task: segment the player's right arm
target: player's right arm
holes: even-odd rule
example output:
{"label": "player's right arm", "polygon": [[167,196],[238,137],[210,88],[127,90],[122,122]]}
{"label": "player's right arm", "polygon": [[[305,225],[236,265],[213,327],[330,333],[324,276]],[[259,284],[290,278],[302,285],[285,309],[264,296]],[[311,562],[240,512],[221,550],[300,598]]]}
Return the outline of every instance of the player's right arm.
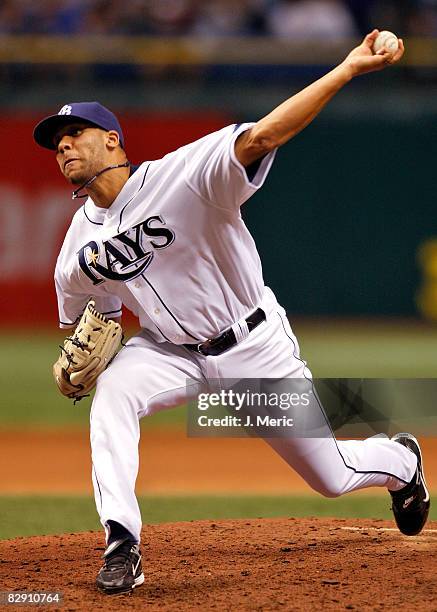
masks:
{"label": "player's right arm", "polygon": [[235,154],[242,166],[247,167],[273,150],[287,142],[307,126],[320,112],[339,90],[343,88],[350,80],[356,76],[370,72],[381,70],[388,65],[396,63],[400,60],[404,52],[403,40],[399,39],[399,49],[394,56],[384,50],[373,55],[372,46],[379,32],[375,30],[366,36],[361,44],[350,52],[344,61],[327,74],[284,102],[256,123],[253,127],[242,134],[235,143]]}

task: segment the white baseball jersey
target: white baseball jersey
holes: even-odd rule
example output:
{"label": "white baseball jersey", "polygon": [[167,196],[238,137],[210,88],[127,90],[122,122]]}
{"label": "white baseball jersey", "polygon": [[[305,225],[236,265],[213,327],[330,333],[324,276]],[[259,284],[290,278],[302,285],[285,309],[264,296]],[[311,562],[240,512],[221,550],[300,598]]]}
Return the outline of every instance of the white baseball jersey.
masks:
{"label": "white baseball jersey", "polygon": [[180,148],[159,160],[144,162],[130,177],[109,209],[98,208],[89,197],[74,216],[57,261],[55,276],[61,327],[69,327],[75,324],[82,313],[89,297],[95,297],[98,310],[113,317],[121,316],[122,303],[139,318],[141,327],[147,329],[158,342],[170,341],[175,344],[192,343],[214,337],[259,306],[264,290],[261,263],[253,240],[240,214],[240,207],[264,182],[275,156],[275,150],[264,157],[250,181],[245,169],[235,157],[234,145],[238,136],[254,124],[247,123],[227,127]]}

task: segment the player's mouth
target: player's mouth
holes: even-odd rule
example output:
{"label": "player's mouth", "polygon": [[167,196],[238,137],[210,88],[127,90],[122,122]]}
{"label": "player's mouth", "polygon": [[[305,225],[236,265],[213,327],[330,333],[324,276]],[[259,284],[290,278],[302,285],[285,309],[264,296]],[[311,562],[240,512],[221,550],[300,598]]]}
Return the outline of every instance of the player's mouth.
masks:
{"label": "player's mouth", "polygon": [[72,163],[79,160],[77,159],[79,158],[69,158],[71,159],[67,159],[64,163],[64,172],[68,166]]}

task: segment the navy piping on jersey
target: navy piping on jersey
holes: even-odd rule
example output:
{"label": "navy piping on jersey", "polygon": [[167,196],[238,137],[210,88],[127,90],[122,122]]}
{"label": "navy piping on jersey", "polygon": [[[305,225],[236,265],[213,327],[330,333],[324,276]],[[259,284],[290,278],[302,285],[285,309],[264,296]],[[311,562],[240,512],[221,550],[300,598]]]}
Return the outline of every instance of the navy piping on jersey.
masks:
{"label": "navy piping on jersey", "polygon": [[106,315],[118,313],[120,312],[121,314],[122,310],[121,308],[115,310],[102,312],[101,314]]}
{"label": "navy piping on jersey", "polygon": [[[85,206],[86,203],[85,203],[82,208],[83,208],[83,211],[86,218],[90,223],[97,225],[103,225],[103,221],[102,223],[93,221],[90,219],[86,211]],[[132,165],[131,163],[130,168],[130,173],[129,177],[133,175],[139,167],[139,165]]]}
{"label": "navy piping on jersey", "polygon": [[163,337],[166,341],[171,343],[170,339],[168,338],[167,337],[155,322],[153,320],[154,325],[155,325],[159,332]]}
{"label": "navy piping on jersey", "polygon": [[91,220],[87,214],[85,207],[86,202],[82,207],[85,216],[88,221],[93,224],[103,226],[103,222],[96,222]]}
{"label": "navy piping on jersey", "polygon": [[117,232],[119,232],[121,227],[122,219],[123,214],[126,208],[141,190],[143,188],[146,176],[151,163],[149,163],[145,171],[141,185],[138,190],[126,204],[120,212],[119,224],[118,225]]}
{"label": "navy piping on jersey", "polygon": [[69,322],[59,321],[59,324],[63,325],[67,325],[70,326],[75,325],[80,318],[81,315],[79,315],[73,322]]}
{"label": "navy piping on jersey", "polygon": [[[66,322],[60,321],[58,322],[62,325],[73,325],[79,320],[82,315],[78,315],[74,322]],[[122,314],[122,309],[116,309],[118,310],[108,311],[103,312],[100,314],[107,315],[118,313]]]}
{"label": "navy piping on jersey", "polygon": [[177,319],[164,302],[158,293],[153,286],[149,281],[144,275],[145,274],[141,274],[142,277],[153,291],[160,301],[163,306],[173,319],[185,333],[186,334],[192,338],[197,341],[200,341],[183,327],[183,326]]}
{"label": "navy piping on jersey", "polygon": [[[382,471],[373,471],[359,470],[347,464],[338,446],[337,441],[325,412],[319,400],[317,392],[314,388],[314,384],[312,379],[308,379],[304,374],[305,379],[311,382],[313,393],[323,416],[330,431],[338,452],[346,468],[351,470],[355,473],[360,474],[380,474],[394,478],[408,485],[408,482],[396,475]],[[293,345],[293,357],[306,366],[305,362],[296,355],[296,346],[291,336],[287,333],[281,314],[277,312],[278,317],[279,317],[286,336],[290,339]]]}
{"label": "navy piping on jersey", "polygon": [[98,487],[100,498],[101,509],[100,512],[101,513],[103,508],[103,504],[101,488],[99,482],[94,464],[94,462],[92,465],[96,482]]}
{"label": "navy piping on jersey", "polygon": [[[156,323],[151,319],[150,319],[163,337],[166,341],[171,342],[165,335]],[[126,244],[124,247],[129,257],[131,256],[131,254]]]}

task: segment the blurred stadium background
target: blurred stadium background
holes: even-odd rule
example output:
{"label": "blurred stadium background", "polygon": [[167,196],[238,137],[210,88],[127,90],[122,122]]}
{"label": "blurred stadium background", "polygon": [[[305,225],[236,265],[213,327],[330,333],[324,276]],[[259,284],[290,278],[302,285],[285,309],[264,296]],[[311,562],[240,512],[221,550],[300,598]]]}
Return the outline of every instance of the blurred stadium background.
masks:
{"label": "blurred stadium background", "polygon": [[[52,278],[55,259],[69,220],[76,207],[50,153],[38,150],[32,139],[33,123],[71,101],[98,100],[118,113],[125,131],[128,155],[133,163],[154,158],[228,123],[255,120],[338,62],[373,27],[392,30],[405,39],[408,52],[399,67],[361,78],[348,86],[310,127],[280,151],[266,186],[244,207],[243,215],[259,246],[266,280],[286,308],[313,373],[321,377],[436,377],[437,243],[435,220],[437,133],[437,0],[128,0],[4,0],[0,2],[0,297],[0,454],[3,467],[0,479],[1,537],[97,527],[90,491],[87,427],[89,399],[74,407],[57,393],[51,380],[51,366],[63,334],[56,331],[57,314]],[[143,424],[142,463],[138,491],[144,496],[145,521],[220,516],[251,516],[311,513],[387,516],[388,501],[370,496],[324,502],[316,498],[258,441],[185,440],[183,408],[160,415]],[[126,316],[133,331],[136,323]]]}

